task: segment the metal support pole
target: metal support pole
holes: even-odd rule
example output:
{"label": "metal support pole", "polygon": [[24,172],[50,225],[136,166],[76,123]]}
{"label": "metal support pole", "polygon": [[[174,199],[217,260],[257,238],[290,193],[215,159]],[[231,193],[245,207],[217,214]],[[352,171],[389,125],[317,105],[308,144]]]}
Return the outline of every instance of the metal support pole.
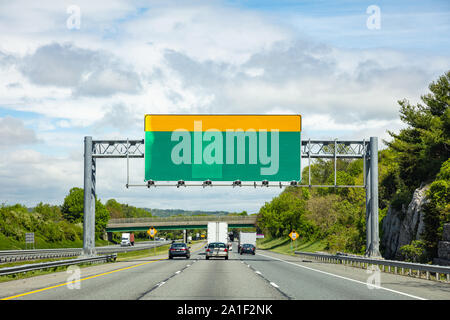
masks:
{"label": "metal support pole", "polygon": [[366,196],[366,251],[364,255],[369,256],[370,247],[372,242],[372,232],[371,227],[372,223],[370,217],[371,217],[370,212],[370,203],[371,195],[370,191],[371,191],[370,185],[371,187],[370,180],[370,159],[368,156],[368,152],[370,148],[371,147],[367,146],[365,155],[364,156],[364,173]]}
{"label": "metal support pole", "polygon": [[88,136],[84,140],[84,207],[83,230],[83,255],[88,256],[95,255],[95,161],[92,156],[93,150],[93,146],[92,137]]}
{"label": "metal support pole", "polygon": [[335,139],[334,144],[334,185],[336,189],[337,181],[337,159],[336,155],[337,151],[336,148],[337,150],[337,142]]}
{"label": "metal support pole", "polygon": [[370,140],[370,209],[371,231],[371,243],[369,253],[369,257],[380,257],[379,246],[379,233],[378,210],[378,137],[371,137]]}
{"label": "metal support pole", "polygon": [[127,137],[126,151],[127,167],[127,179],[126,188],[130,187],[129,186],[129,149],[130,145],[129,147],[129,141]]}
{"label": "metal support pole", "polygon": [[309,167],[308,174],[308,183],[310,189],[311,187],[311,143],[309,138],[308,147],[308,169]]}

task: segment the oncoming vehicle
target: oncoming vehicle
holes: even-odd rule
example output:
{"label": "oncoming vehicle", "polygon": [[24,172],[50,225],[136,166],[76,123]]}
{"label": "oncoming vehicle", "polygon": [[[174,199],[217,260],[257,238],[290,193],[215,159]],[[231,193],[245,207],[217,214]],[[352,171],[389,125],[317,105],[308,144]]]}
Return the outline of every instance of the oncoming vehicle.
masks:
{"label": "oncoming vehicle", "polygon": [[122,236],[120,245],[123,246],[134,246],[134,234],[132,233],[123,233]]}
{"label": "oncoming vehicle", "polygon": [[212,257],[222,257],[226,259],[224,260],[228,260],[228,249],[226,244],[222,242],[212,242],[207,245],[205,255],[206,253],[206,260],[207,260]]}
{"label": "oncoming vehicle", "polygon": [[168,255],[169,259],[173,259],[173,257],[184,257],[187,259],[191,258],[190,257],[190,247],[185,243],[172,243],[171,247],[169,249]]}
{"label": "oncoming vehicle", "polygon": [[255,255],[255,249],[256,249],[254,245],[252,244],[243,244],[242,248],[241,246],[240,254],[242,255],[243,253],[247,253]]}

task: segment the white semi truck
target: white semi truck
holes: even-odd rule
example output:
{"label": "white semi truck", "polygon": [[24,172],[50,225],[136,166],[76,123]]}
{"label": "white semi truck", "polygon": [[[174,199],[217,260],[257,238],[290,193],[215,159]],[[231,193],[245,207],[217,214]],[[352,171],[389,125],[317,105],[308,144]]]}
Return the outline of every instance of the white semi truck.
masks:
{"label": "white semi truck", "polygon": [[228,242],[228,223],[226,222],[208,222],[208,227],[207,238],[208,244],[214,242],[221,242],[227,244]]}
{"label": "white semi truck", "polygon": [[238,249],[238,253],[240,253],[240,248],[241,250],[242,245],[247,244],[251,244],[255,246],[256,248],[256,232],[240,232],[239,234]]}

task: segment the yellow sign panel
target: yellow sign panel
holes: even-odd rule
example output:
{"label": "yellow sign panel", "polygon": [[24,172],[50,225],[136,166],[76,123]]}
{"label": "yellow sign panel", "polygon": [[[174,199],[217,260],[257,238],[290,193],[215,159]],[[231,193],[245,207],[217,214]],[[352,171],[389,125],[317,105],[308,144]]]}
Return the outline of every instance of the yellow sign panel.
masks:
{"label": "yellow sign panel", "polygon": [[157,232],[157,230],[153,228],[151,228],[147,230],[147,234],[153,238],[156,234]]}
{"label": "yellow sign panel", "polygon": [[299,234],[295,232],[297,231],[292,231],[289,235],[290,238],[295,241],[297,238],[298,240]]}
{"label": "yellow sign panel", "polygon": [[151,131],[155,132],[162,131],[172,131],[182,129],[189,131],[198,131],[194,123],[201,123],[203,127],[199,131],[205,131],[210,129],[214,129],[220,131],[226,131],[233,128],[237,128],[245,130],[250,128],[256,130],[266,129],[267,130],[275,129],[284,132],[301,132],[301,115],[163,115],[153,114],[151,115],[145,115],[145,131]]}

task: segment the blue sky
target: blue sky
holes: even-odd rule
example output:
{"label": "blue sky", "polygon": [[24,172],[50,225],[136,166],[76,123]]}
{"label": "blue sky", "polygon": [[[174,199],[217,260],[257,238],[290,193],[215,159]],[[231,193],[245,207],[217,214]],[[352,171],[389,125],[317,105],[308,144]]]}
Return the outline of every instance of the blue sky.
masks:
{"label": "blue sky", "polygon": [[[398,117],[398,100],[406,98],[415,103],[426,93],[429,83],[450,69],[450,5],[448,1],[273,1],[266,0],[226,1],[91,1],[0,2],[0,165],[0,202],[33,205],[41,201],[60,205],[71,187],[82,186],[83,136],[90,135],[98,139],[143,139],[143,118],[146,113],[300,113],[303,117],[302,137],[324,139],[366,139],[373,136],[389,140],[387,130],[399,131],[403,126]],[[125,164],[120,161],[103,161],[98,168],[98,195],[103,200],[114,198],[121,202],[143,207],[223,210],[256,212],[264,203],[279,194],[280,190],[250,190],[216,189],[208,191],[190,190],[125,190]],[[370,16],[366,9],[374,5],[380,9],[380,29],[369,29],[366,23]],[[70,29],[67,25],[70,4],[80,9],[80,29]],[[143,161],[135,160],[132,164],[132,180],[141,183],[143,179]]]}
{"label": "blue sky", "polygon": [[[450,37],[444,36],[450,33],[450,1],[415,1],[226,1],[234,6],[266,12],[269,16],[276,16],[281,21],[286,21],[294,25],[299,33],[319,41],[341,47],[362,49],[369,48],[384,48],[430,52],[440,54],[443,50],[450,51]],[[370,30],[365,27],[368,16],[367,8],[372,5],[379,6],[381,13],[381,28],[377,30]]]}

